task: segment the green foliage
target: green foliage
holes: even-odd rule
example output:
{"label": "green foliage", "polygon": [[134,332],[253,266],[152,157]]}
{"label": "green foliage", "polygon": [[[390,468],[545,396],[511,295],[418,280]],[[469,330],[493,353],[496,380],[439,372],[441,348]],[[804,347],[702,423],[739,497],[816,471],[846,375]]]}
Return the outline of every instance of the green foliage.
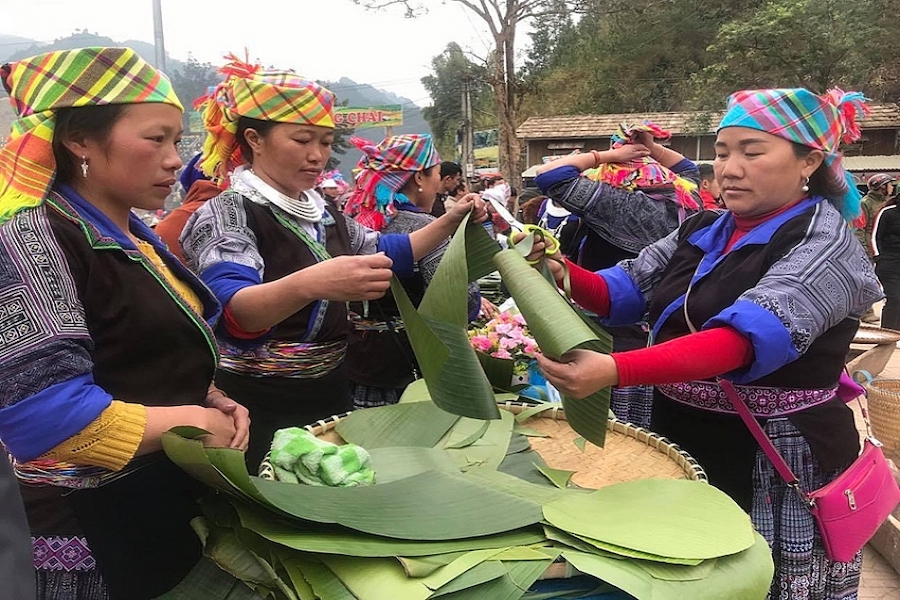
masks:
{"label": "green foliage", "polygon": [[489,123],[483,123],[485,114],[491,115],[492,97],[490,90],[484,83],[485,68],[469,59],[457,43],[449,43],[443,53],[433,58],[432,62],[433,74],[423,78],[422,83],[431,96],[433,104],[422,111],[432,130],[438,151],[442,157],[453,157],[456,153],[456,142],[457,132],[464,122],[464,116],[462,112],[462,96],[468,81],[473,107],[473,119],[476,129],[481,129],[480,125],[496,126],[496,119]]}
{"label": "green foliage", "polygon": [[742,11],[723,24],[709,49],[713,58],[694,78],[694,82],[712,97],[720,97],[734,90],[736,83],[740,87],[807,87],[819,92],[834,86],[861,89],[871,96],[879,96],[869,88],[869,73],[886,59],[896,61],[898,54],[894,44],[888,42],[889,30],[885,29],[880,17],[889,6],[884,0],[867,0],[856,2],[843,2],[835,0],[769,0],[753,11]]}

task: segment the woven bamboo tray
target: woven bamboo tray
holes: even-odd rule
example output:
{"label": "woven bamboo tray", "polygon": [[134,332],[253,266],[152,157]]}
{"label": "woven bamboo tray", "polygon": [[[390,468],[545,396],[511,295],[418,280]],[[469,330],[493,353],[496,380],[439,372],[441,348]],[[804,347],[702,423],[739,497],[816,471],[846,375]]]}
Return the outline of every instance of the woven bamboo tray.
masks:
{"label": "woven bamboo tray", "polygon": [[[583,453],[573,441],[580,436],[572,430],[561,407],[555,407],[528,419],[519,425],[547,434],[551,437],[528,437],[532,447],[550,467],[575,471],[571,481],[581,487],[594,489],[617,483],[648,478],[668,478],[707,481],[707,475],[699,464],[690,455],[668,440],[651,432],[614,419],[609,419],[605,446],[600,448],[588,443]],[[305,428],[323,440],[339,444],[345,442],[333,429],[345,415],[322,420]],[[533,406],[529,404],[508,401],[500,406],[516,415]],[[259,473],[263,477],[272,477],[270,465],[265,460]]]}
{"label": "woven bamboo tray", "polygon": [[883,450],[885,454],[896,462],[900,462],[900,422],[900,379],[876,379],[870,382],[862,383],[867,391],[867,398],[866,402],[871,426],[875,436],[883,445]]}

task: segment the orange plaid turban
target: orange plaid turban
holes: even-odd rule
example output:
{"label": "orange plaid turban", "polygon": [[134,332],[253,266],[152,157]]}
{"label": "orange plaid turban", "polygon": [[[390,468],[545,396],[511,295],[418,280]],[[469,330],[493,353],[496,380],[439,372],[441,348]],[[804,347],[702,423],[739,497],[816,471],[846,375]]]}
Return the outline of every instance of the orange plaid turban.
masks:
{"label": "orange plaid turban", "polygon": [[236,137],[238,119],[242,116],[259,120],[313,125],[334,128],[333,108],[335,95],[325,88],[290,71],[264,70],[257,64],[250,64],[231,54],[226,57],[230,61],[219,70],[227,78],[213,89],[210,94],[197,100],[195,107],[203,111],[203,119],[207,134],[203,150],[203,159],[199,166],[204,173],[221,181],[225,181],[230,171],[245,162],[241,154]]}

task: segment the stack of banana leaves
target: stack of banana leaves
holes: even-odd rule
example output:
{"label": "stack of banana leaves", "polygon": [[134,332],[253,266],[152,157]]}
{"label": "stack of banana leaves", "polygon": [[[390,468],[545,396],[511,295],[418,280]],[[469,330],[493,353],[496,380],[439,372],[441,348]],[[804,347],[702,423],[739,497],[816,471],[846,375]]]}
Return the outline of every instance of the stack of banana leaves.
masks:
{"label": "stack of banana leaves", "polygon": [[[769,550],[745,513],[724,494],[704,483],[681,480],[641,480],[588,491],[569,486],[571,473],[548,468],[530,447],[527,436],[540,433],[520,427],[512,414],[500,409],[493,387],[466,337],[466,283],[498,269],[543,353],[556,359],[575,347],[609,352],[609,338],[594,329],[540,273],[525,262],[531,239],[517,249],[501,251],[479,225],[462,223],[418,308],[413,307],[397,281],[391,285],[425,380],[410,387],[399,405],[355,411],[335,427],[342,440],[367,449],[375,472],[375,485],[341,488],[281,482],[249,475],[241,451],[203,447],[197,429],[179,428],[164,434],[163,446],[170,458],[212,490],[194,524],[208,556],[266,598],[320,600],[514,600],[519,598],[764,599],[774,570]],[[558,442],[604,445],[610,395],[604,390],[580,400],[562,397],[567,421],[580,438]],[[562,576],[551,586],[539,580],[549,572]],[[542,407],[536,407],[519,416],[524,419]]]}
{"label": "stack of banana leaves", "polygon": [[[706,483],[669,479],[648,479],[589,490],[569,486],[570,472],[549,468],[530,448],[526,436],[538,433],[518,426],[516,417],[502,409],[497,420],[479,420],[446,413],[429,400],[426,387],[415,386],[399,405],[356,411],[336,424],[341,438],[368,449],[375,474],[374,486],[338,488],[281,482],[248,475],[241,451],[202,447],[198,430],[183,428],[164,433],[164,449],[173,461],[215,491],[203,502],[204,516],[193,521],[209,558],[267,598],[310,600],[370,600],[595,598],[614,599],[711,598],[764,599],[774,570],[768,545],[753,529],[748,516],[724,494]],[[539,581],[549,573],[563,579]]]}

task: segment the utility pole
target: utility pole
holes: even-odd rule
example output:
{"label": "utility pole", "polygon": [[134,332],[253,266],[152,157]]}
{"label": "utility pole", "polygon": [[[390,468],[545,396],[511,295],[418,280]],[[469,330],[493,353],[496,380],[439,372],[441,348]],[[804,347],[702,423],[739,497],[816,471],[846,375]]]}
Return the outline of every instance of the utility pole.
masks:
{"label": "utility pole", "polygon": [[471,179],[475,177],[474,164],[474,141],[473,120],[471,94],[471,83],[467,78],[463,83],[464,86],[462,96],[463,129],[462,150],[462,156],[463,168],[466,178]]}
{"label": "utility pole", "polygon": [[162,11],[161,6],[161,0],[153,0],[153,17],[154,33],[155,65],[158,70],[166,73],[166,56],[163,31]]}

